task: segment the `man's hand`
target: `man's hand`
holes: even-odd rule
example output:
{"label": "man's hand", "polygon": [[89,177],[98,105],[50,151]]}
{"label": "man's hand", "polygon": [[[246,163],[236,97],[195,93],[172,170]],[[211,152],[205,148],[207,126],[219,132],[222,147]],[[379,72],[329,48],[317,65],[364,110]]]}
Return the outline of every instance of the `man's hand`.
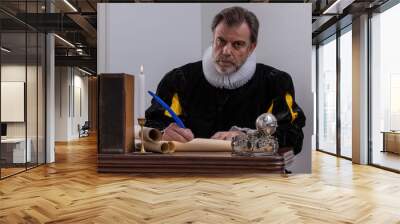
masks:
{"label": "man's hand", "polygon": [[238,135],[243,134],[243,132],[237,131],[225,131],[221,132],[218,132],[214,134],[211,138],[211,139],[228,140],[232,140],[232,138]]}
{"label": "man's hand", "polygon": [[162,140],[169,141],[173,141],[186,142],[191,141],[194,137],[194,136],[191,130],[189,129],[180,128],[176,123],[171,123],[168,127],[164,129],[164,134],[163,132]]}

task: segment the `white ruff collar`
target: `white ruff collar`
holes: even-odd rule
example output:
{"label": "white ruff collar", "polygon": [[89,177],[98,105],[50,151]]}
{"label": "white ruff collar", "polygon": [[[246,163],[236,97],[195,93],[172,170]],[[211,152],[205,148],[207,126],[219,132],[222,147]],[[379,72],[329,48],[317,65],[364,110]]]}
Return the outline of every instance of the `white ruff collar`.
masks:
{"label": "white ruff collar", "polygon": [[254,51],[247,59],[245,63],[235,72],[231,74],[227,75],[220,74],[216,69],[212,55],[212,45],[204,53],[202,62],[203,72],[207,81],[213,86],[218,88],[233,89],[239,88],[245,84],[251,79],[255,72],[256,68],[256,56]]}

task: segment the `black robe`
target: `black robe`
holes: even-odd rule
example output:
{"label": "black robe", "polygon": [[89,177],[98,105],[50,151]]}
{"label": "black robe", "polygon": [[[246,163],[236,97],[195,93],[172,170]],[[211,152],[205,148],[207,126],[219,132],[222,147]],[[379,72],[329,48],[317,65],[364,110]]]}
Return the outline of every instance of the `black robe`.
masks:
{"label": "black robe", "polygon": [[[275,136],[278,138],[280,147],[289,146],[293,147],[295,154],[299,153],[302,149],[303,135],[302,129],[305,125],[305,117],[303,112],[299,106],[295,103],[295,94],[292,80],[289,74],[266,65],[257,63],[254,76],[244,85],[235,89],[227,89],[217,88],[211,85],[206,79],[203,73],[202,61],[187,64],[179,68],[174,69],[165,75],[158,86],[156,94],[162,98],[169,105],[175,110],[187,128],[191,129],[195,137],[208,138],[219,131],[228,131],[233,125],[255,129],[255,121],[258,116],[268,111],[273,113],[276,117],[278,121],[278,127]],[[153,99],[150,106],[146,111],[146,126],[156,128],[162,130],[174,121],[164,109]],[[172,102],[175,95],[175,103]]]}

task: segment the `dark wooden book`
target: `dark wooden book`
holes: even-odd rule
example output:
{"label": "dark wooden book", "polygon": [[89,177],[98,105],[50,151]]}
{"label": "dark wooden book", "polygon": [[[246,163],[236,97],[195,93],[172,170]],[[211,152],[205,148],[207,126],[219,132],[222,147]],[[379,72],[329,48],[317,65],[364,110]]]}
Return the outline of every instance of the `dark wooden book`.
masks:
{"label": "dark wooden book", "polygon": [[121,153],[128,153],[133,151],[134,145],[134,76],[126,74],[100,74],[98,81],[98,150],[100,154]]}

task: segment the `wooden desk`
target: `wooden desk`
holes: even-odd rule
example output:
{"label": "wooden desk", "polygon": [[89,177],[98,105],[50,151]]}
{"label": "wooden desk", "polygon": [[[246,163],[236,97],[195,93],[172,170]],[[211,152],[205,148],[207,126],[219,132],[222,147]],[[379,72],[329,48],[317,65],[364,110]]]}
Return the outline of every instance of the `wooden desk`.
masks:
{"label": "wooden desk", "polygon": [[[31,162],[31,157],[32,155],[31,150],[32,142],[30,138],[24,139],[26,138],[8,138],[4,139],[1,139],[1,159],[5,161],[2,163],[13,164],[25,164],[25,162]],[[26,145],[27,147],[24,146]]]}
{"label": "wooden desk", "polygon": [[273,156],[254,157],[236,156],[232,156],[230,152],[178,152],[171,154],[149,154],[145,155],[131,154],[98,154],[98,172],[117,173],[202,173],[206,174],[213,173],[285,173],[285,168],[292,163],[294,156],[293,151],[289,148],[283,148],[279,150],[279,155]]}
{"label": "wooden desk", "polygon": [[383,148],[382,152],[390,152],[400,154],[400,132],[398,131],[387,131],[385,132],[381,132],[383,135]]}

